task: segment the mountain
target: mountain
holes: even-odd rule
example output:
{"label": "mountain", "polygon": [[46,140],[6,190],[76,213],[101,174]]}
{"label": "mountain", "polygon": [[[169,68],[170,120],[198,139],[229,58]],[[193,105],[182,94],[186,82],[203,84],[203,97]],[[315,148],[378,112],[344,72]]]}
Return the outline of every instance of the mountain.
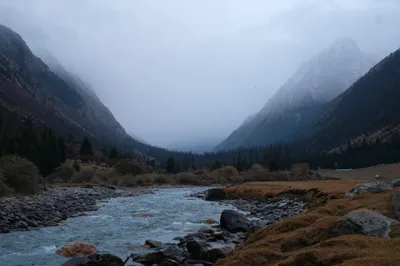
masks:
{"label": "mountain", "polygon": [[378,139],[383,142],[390,140],[394,136],[398,137],[400,130],[400,49],[385,58],[355,83],[351,87],[329,103],[322,113],[317,118],[312,125],[311,129],[312,133],[308,137],[307,147],[318,149],[331,149],[349,142],[362,141],[365,137],[367,141],[375,141]]}
{"label": "mountain", "polygon": [[309,61],[301,65],[290,79],[281,87],[277,91],[267,102],[265,106],[256,114],[251,116],[236,130],[226,139],[213,149],[215,150],[232,149],[240,146],[267,145],[282,141],[290,141],[301,135],[307,130],[306,126],[314,120],[325,104],[340,94],[371,68],[373,64],[371,57],[361,52],[356,43],[349,38],[343,38],[333,43],[331,46],[314,57]]}
{"label": "mountain", "polygon": [[0,107],[3,114],[3,119],[10,125],[16,127],[21,118],[29,116],[37,123],[45,124],[53,128],[62,135],[78,138],[85,136],[90,136],[98,147],[111,146],[122,148],[144,150],[148,147],[130,137],[114,117],[107,107],[103,105],[91,88],[76,76],[66,71],[57,60],[48,53],[42,53],[43,59],[49,63],[49,66],[33,54],[23,39],[9,28],[0,25]]}

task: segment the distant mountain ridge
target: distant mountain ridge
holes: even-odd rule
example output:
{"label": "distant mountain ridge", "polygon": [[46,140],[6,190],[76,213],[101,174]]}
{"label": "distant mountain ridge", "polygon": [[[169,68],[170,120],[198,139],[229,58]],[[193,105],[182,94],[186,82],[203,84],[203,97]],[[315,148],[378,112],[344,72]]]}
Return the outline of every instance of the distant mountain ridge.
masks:
{"label": "distant mountain ridge", "polygon": [[343,144],[356,140],[361,141],[365,138],[368,141],[374,141],[378,140],[384,142],[389,141],[393,137],[399,137],[400,127],[400,49],[392,53],[376,65],[348,89],[328,104],[322,113],[318,115],[311,128],[311,133],[308,137],[307,145],[309,149],[331,149]]}
{"label": "distant mountain ridge", "polygon": [[[95,140],[96,147],[114,147],[139,152],[151,148],[129,136],[110,111],[98,98],[90,86],[74,75],[65,70],[57,60],[49,53],[43,50],[39,52],[43,60],[35,56],[21,37],[7,27],[0,25],[0,108],[8,124],[16,126],[21,118],[29,116],[35,121],[53,127],[60,135],[79,137],[88,136]],[[48,62],[47,66],[43,61]]]}
{"label": "distant mountain ridge", "polygon": [[313,121],[317,114],[326,103],[340,94],[371,68],[374,62],[368,56],[361,52],[356,43],[349,38],[342,38],[320,53],[307,62],[301,65],[291,78],[269,99],[264,107],[256,114],[250,117],[236,130],[226,139],[214,148],[214,150],[220,150],[236,148],[242,146],[267,145],[279,142],[292,140],[304,133],[306,129],[305,126]]}

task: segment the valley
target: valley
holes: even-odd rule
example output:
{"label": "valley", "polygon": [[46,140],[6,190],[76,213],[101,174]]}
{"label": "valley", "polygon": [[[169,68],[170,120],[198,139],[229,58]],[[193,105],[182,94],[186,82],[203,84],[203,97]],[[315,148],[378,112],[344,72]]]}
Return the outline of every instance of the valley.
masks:
{"label": "valley", "polygon": [[[298,1],[290,7],[250,2],[245,6],[215,2],[213,9],[197,3],[148,5],[143,2],[116,1],[56,2],[32,0],[32,3],[0,3],[0,266],[36,265],[61,266],[215,266],[380,265],[400,265],[400,119],[400,40],[396,34],[399,5],[391,1],[377,5],[353,6],[341,1]],[[265,10],[278,13],[270,17]]]}

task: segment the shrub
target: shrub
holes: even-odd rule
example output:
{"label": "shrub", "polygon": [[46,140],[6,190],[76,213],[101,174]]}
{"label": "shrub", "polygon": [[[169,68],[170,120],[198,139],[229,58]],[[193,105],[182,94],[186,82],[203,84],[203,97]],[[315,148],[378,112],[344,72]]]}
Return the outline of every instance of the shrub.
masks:
{"label": "shrub", "polygon": [[86,183],[91,181],[95,173],[95,170],[91,169],[87,169],[89,170],[83,170],[79,172],[77,172],[70,178],[69,183]]}
{"label": "shrub", "polygon": [[64,164],[56,168],[54,172],[45,178],[50,182],[59,182],[64,183],[71,179],[72,176],[77,172],[74,167],[71,166],[67,164]]}
{"label": "shrub", "polygon": [[153,179],[154,182],[158,184],[165,184],[169,183],[169,181],[167,177],[163,175],[156,175]]}
{"label": "shrub", "polygon": [[137,184],[136,180],[137,182],[136,178],[131,175],[124,175],[120,177],[119,177],[117,181],[117,185],[119,186],[132,187],[136,185]]}
{"label": "shrub", "polygon": [[262,165],[258,164],[253,164],[248,171],[251,172],[264,171],[265,169]]}
{"label": "shrub", "polygon": [[186,172],[182,172],[184,173],[180,173],[176,174],[176,177],[179,184],[194,185],[202,184],[201,183],[201,179],[197,176],[192,173]]}
{"label": "shrub", "polygon": [[5,156],[0,158],[0,170],[2,174],[3,178],[3,183],[13,190],[18,193],[29,194],[36,193],[39,189],[39,182],[41,181],[38,168],[34,164],[34,163],[25,158],[13,155],[9,156]]}
{"label": "shrub", "polygon": [[309,174],[310,168],[309,164],[307,163],[295,163],[297,164],[293,164],[291,168],[291,172],[293,173],[297,176],[305,176]]}
{"label": "shrub", "polygon": [[127,159],[123,159],[119,161],[114,165],[114,167],[115,171],[120,174],[125,175],[129,174],[134,176],[142,174],[149,173],[149,169],[144,165],[134,161]]}
{"label": "shrub", "polygon": [[4,181],[5,181],[3,176],[1,174],[0,177],[0,196],[6,196],[12,194],[14,192],[13,189],[10,188]]}
{"label": "shrub", "polygon": [[76,161],[75,160],[72,166],[76,172],[78,172],[82,169],[81,168],[80,164]]}
{"label": "shrub", "polygon": [[214,171],[213,170],[213,174],[215,174],[222,177],[226,179],[230,179],[231,177],[238,176],[239,174],[238,170],[235,167],[231,166],[225,166],[223,167],[218,169]]}

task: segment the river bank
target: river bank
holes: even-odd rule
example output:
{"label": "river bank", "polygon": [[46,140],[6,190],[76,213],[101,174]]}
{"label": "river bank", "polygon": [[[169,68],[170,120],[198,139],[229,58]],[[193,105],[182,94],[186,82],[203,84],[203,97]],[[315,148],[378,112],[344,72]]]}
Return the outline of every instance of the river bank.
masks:
{"label": "river bank", "polygon": [[[233,206],[236,210],[227,209],[222,212],[218,224],[210,226],[204,226],[193,232],[182,237],[174,238],[179,243],[162,243],[156,240],[149,240],[144,243],[150,249],[143,253],[139,254],[132,253],[128,261],[134,265],[178,265],[188,266],[193,265],[204,266],[211,265],[218,260],[227,256],[232,252],[243,244],[247,238],[249,233],[276,223],[286,218],[294,216],[301,212],[306,210],[306,203],[297,198],[280,198],[261,200],[252,200],[240,198],[231,198],[214,201],[208,201],[214,204]],[[189,196],[203,200],[207,198],[207,192],[203,191]]]}
{"label": "river bank", "polygon": [[67,218],[87,215],[86,212],[95,211],[100,207],[96,204],[101,200],[118,197],[126,197],[137,196],[150,191],[148,188],[124,188],[112,186],[102,187],[101,186],[95,187],[90,186],[88,187],[58,187],[50,188],[35,195],[27,196],[20,196],[4,197],[0,198],[0,233],[9,233],[13,231],[28,231],[33,228],[44,226],[55,226]]}

